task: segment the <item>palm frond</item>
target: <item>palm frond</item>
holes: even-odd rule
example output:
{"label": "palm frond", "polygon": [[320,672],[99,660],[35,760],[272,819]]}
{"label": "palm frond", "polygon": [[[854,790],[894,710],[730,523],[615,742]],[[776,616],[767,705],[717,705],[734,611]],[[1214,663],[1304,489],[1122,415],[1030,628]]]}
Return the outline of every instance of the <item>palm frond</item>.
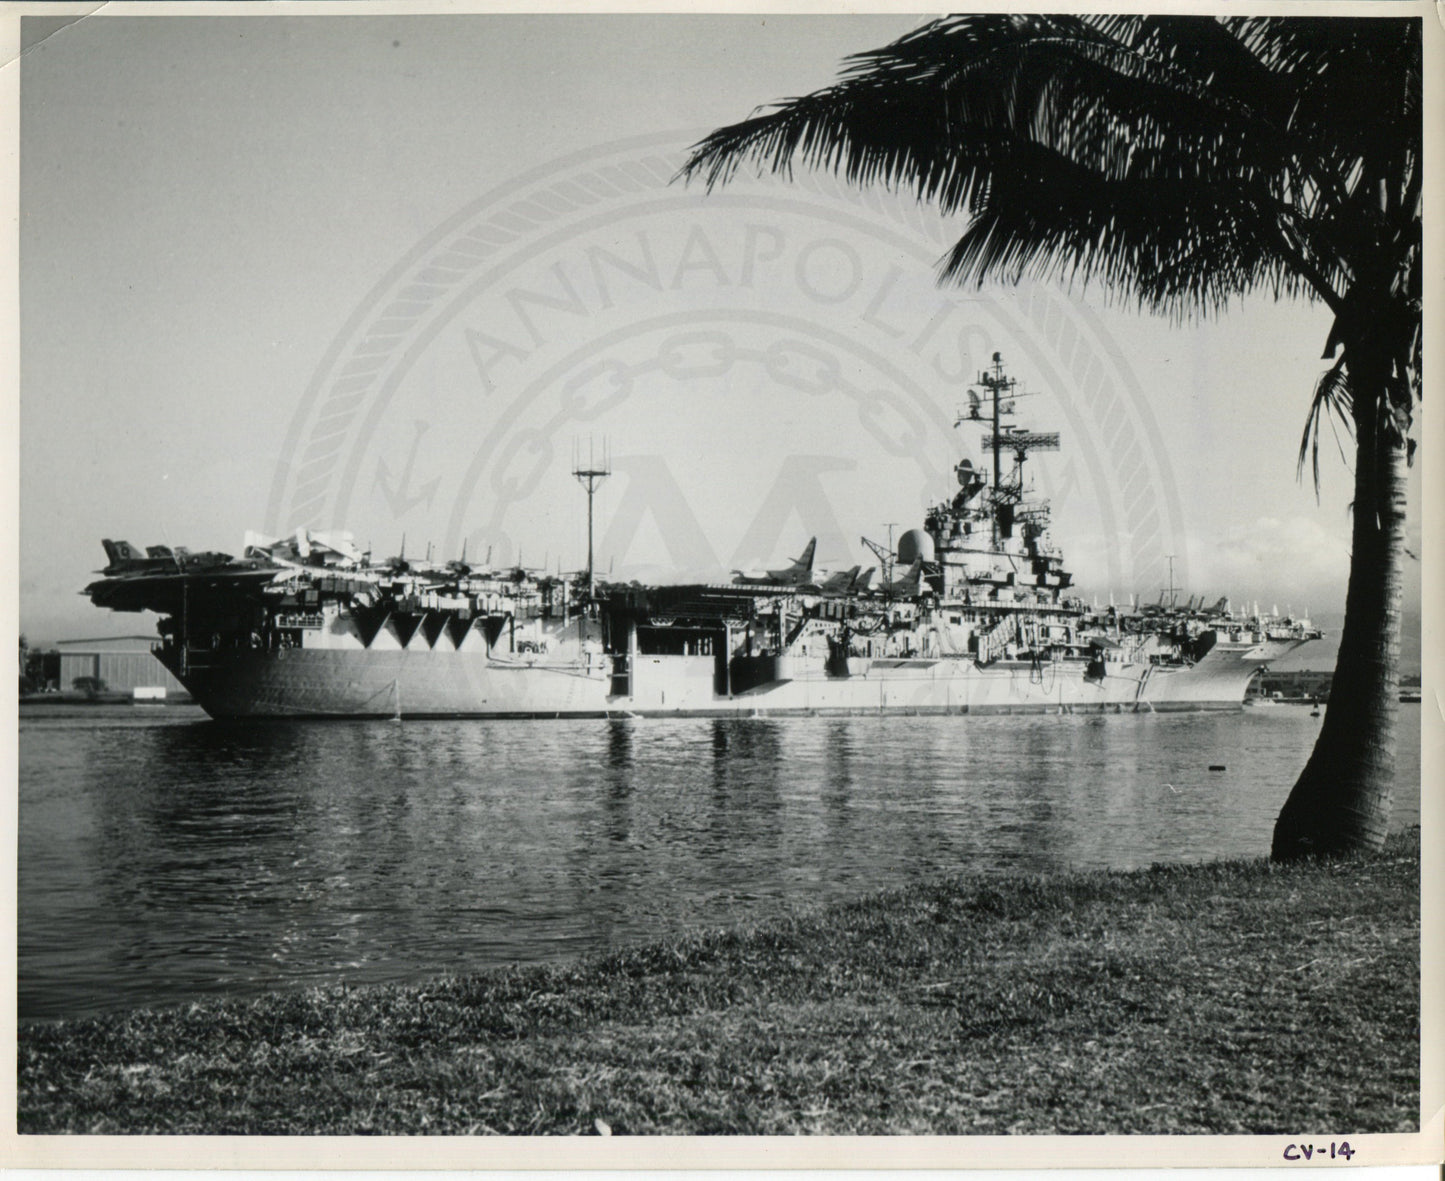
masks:
{"label": "palm frond", "polygon": [[[1317,293],[1337,309],[1362,244],[1408,231],[1408,218],[1386,212],[1360,179],[1381,171],[1363,166],[1371,153],[1401,165],[1387,172],[1405,178],[1419,155],[1419,22],[1410,20],[987,14],[937,20],[882,48],[850,57],[836,85],[777,105],[696,144],[680,175],[715,186],[729,182],[744,163],[787,176],[795,165],[833,172],[852,184],[884,186],[970,220],[940,269],[944,280],[958,282],[1048,274],[1122,289],[1151,309],[1215,308],[1236,294],[1262,285],[1278,294]],[[1409,180],[1401,180],[1396,205],[1410,206]]]}
{"label": "palm frond", "polygon": [[987,277],[1015,282],[1026,276],[1084,283],[1097,279],[1109,288],[1127,291],[1150,310],[1178,313],[1196,305],[1215,310],[1240,291],[1263,286],[1277,295],[1306,293],[1305,279],[1282,257],[1276,223],[1269,208],[1244,193],[1174,181],[1105,181],[1054,155],[1035,151],[998,175],[988,206],[978,212],[940,266],[944,280],[982,284]]}
{"label": "palm frond", "polygon": [[1297,478],[1302,479],[1307,458],[1311,464],[1314,489],[1318,500],[1320,489],[1319,446],[1323,425],[1328,421],[1333,433],[1343,461],[1345,457],[1333,419],[1338,418],[1348,434],[1353,434],[1352,399],[1345,356],[1342,355],[1318,380],[1307,417],[1298,455]]}

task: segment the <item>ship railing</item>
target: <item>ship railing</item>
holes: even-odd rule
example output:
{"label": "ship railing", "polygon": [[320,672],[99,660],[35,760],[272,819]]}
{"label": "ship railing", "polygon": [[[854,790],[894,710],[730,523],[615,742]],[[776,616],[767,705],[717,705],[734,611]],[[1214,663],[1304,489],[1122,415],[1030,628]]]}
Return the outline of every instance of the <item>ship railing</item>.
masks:
{"label": "ship railing", "polygon": [[274,625],[279,628],[300,629],[320,629],[324,624],[324,618],[321,613],[301,612],[279,613],[274,617]]}

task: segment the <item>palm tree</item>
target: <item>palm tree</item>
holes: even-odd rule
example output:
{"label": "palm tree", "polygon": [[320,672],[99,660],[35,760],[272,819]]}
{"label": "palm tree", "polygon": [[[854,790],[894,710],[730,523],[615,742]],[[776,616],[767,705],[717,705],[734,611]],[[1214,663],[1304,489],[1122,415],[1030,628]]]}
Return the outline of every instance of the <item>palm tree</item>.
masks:
{"label": "palm tree", "polygon": [[1421,369],[1421,31],[1419,19],[979,15],[938,19],[885,47],[850,57],[837,84],[715,131],[695,146],[682,174],[720,186],[745,162],[785,175],[797,164],[905,192],[968,220],[941,266],[941,281],[960,284],[1039,277],[1108,285],[1153,312],[1179,316],[1214,313],[1247,291],[1322,300],[1335,316],[1323,355],[1333,363],[1316,383],[1299,452],[1300,472],[1310,462],[1317,482],[1319,433],[1333,415],[1353,431],[1355,445],[1352,553],[1344,624],[1329,708],[1318,742],[1277,821],[1272,851],[1277,859],[1378,848],[1384,841],[1393,789],[1407,461]]}

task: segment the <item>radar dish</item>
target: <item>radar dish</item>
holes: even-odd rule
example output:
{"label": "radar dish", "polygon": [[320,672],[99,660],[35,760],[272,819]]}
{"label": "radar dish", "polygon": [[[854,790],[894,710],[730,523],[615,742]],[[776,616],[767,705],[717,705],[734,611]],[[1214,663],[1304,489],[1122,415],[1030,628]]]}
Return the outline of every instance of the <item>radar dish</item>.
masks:
{"label": "radar dish", "polygon": [[929,563],[934,561],[935,549],[932,537],[923,529],[909,529],[899,538],[897,550],[897,559],[899,563],[909,566],[918,561]]}

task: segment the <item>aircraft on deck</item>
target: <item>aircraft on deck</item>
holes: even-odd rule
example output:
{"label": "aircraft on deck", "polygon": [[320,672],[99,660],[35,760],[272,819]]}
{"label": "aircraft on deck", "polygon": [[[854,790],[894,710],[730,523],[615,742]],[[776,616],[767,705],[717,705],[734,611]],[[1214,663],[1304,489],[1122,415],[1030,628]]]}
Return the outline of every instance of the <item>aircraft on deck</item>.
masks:
{"label": "aircraft on deck", "polygon": [[364,556],[354,545],[350,532],[313,532],[302,527],[293,534],[272,540],[252,531],[245,532],[245,557],[265,559],[286,566],[317,566],[353,568],[363,564]]}
{"label": "aircraft on deck", "polygon": [[183,547],[149,546],[143,554],[129,542],[104,539],[102,543],[108,559],[107,567],[98,572],[109,577],[126,576],[159,576],[215,570],[231,566],[239,566],[244,569],[254,569],[254,563],[237,563],[229,554],[213,551],[192,553]]}
{"label": "aircraft on deck", "polygon": [[475,566],[467,562],[466,542],[464,538],[460,559],[448,561],[445,567],[446,571],[456,579],[461,580],[475,576],[480,577],[488,575],[491,556],[492,547],[488,546],[486,561],[480,566]]}
{"label": "aircraft on deck", "polygon": [[754,572],[734,570],[733,583],[739,585],[755,584],[762,585],[806,587],[812,583],[813,564],[817,541],[815,536],[809,542],[802,555],[793,561],[791,565],[783,569]]}
{"label": "aircraft on deck", "polygon": [[919,559],[912,564],[902,578],[891,582],[885,582],[880,588],[880,592],[888,596],[908,598],[917,596],[921,592],[922,584],[923,561]]}
{"label": "aircraft on deck", "polygon": [[162,546],[154,546],[143,552],[127,541],[115,541],[105,538],[102,542],[108,561],[106,567],[97,572],[108,576],[129,575],[154,575],[179,573],[179,565],[170,549]]}
{"label": "aircraft on deck", "polygon": [[819,591],[825,594],[840,594],[847,593],[860,572],[860,566],[855,565],[850,569],[831,574],[820,583],[814,584]]}
{"label": "aircraft on deck", "polygon": [[256,584],[275,579],[285,570],[269,559],[251,554],[241,560],[216,551],[192,553],[182,547],[152,546],[143,554],[128,542],[105,539],[103,543],[108,559],[102,579],[87,586],[83,592],[98,606],[125,611],[155,609],[159,601],[167,612],[181,611],[187,589],[195,580],[212,588],[222,585]]}
{"label": "aircraft on deck", "polygon": [[833,574],[816,587],[823,594],[832,595],[866,594],[877,567],[870,567],[860,574],[860,566],[856,565],[850,569]]}
{"label": "aircraft on deck", "polygon": [[403,532],[399,554],[387,558],[374,566],[378,571],[396,576],[400,576],[421,573],[420,564],[406,558],[405,553],[406,536]]}

